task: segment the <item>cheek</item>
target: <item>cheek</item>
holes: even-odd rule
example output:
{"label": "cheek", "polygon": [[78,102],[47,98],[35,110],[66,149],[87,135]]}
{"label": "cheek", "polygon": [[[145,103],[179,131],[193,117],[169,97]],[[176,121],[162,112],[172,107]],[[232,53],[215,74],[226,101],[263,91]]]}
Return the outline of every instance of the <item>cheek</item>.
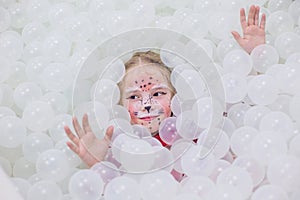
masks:
{"label": "cheek", "polygon": [[158,100],[158,102],[161,106],[166,114],[166,115],[170,115],[171,113],[171,105],[170,107],[171,102],[169,98],[164,99]]}

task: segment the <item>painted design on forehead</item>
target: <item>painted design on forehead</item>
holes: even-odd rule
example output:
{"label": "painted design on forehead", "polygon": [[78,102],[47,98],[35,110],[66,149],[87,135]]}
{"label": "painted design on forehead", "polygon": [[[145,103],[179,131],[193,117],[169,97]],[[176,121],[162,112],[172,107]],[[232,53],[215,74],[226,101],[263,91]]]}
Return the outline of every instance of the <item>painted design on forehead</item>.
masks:
{"label": "painted design on forehead", "polygon": [[[152,82],[149,81],[149,82],[145,84],[144,82],[146,81],[143,79],[142,78],[141,83],[138,82],[140,81],[135,80],[134,83],[137,84],[141,84],[139,86],[140,89],[141,87],[142,91],[145,91],[143,92],[148,91],[150,90],[150,88],[151,84],[152,86]],[[149,79],[150,80],[151,80],[154,78],[150,76]],[[156,80],[157,82],[159,81],[157,80]],[[150,87],[147,87],[148,86]]]}

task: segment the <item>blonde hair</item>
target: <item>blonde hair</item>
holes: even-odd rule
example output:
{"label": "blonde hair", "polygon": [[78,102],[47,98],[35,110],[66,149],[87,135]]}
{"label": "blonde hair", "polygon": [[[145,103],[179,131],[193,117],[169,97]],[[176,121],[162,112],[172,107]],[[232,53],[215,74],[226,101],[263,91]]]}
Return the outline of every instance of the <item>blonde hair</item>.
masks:
{"label": "blonde hair", "polygon": [[[146,52],[138,52],[134,53],[132,57],[125,63],[125,68],[127,73],[128,71],[128,70],[136,66],[138,66],[146,64],[155,64],[160,67],[158,68],[161,70],[162,74],[166,79],[169,83],[169,85],[171,90],[172,96],[177,92],[171,83],[170,79],[171,71],[162,61],[160,57],[160,54],[152,51],[148,51]],[[124,80],[126,76],[126,74],[118,85],[120,89],[122,88],[124,84]],[[121,104],[121,99],[120,102]]]}

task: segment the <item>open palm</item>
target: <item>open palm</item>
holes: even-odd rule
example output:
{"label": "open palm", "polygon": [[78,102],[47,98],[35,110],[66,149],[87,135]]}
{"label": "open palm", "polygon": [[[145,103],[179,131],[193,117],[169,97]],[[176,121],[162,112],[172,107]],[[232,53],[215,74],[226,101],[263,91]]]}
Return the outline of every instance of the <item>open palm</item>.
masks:
{"label": "open palm", "polygon": [[245,10],[243,9],[240,10],[240,22],[242,27],[243,33],[243,37],[237,32],[236,31],[232,31],[233,36],[242,48],[250,54],[255,47],[257,46],[265,43],[265,28],[266,18],[265,14],[262,14],[261,20],[259,24],[259,14],[260,10],[259,6],[254,6],[253,4],[250,8],[248,16],[248,20],[246,20]]}
{"label": "open palm", "polygon": [[82,125],[84,127],[81,127],[76,117],[73,118],[72,122],[77,136],[74,135],[68,126],[65,127],[65,131],[67,135],[72,142],[67,142],[67,144],[71,150],[75,152],[82,160],[85,164],[90,167],[104,159],[107,153],[112,135],[113,131],[113,127],[111,125],[106,131],[106,133],[104,138],[102,139],[98,139],[93,132],[89,124],[88,120],[88,116],[86,114],[83,116]]}

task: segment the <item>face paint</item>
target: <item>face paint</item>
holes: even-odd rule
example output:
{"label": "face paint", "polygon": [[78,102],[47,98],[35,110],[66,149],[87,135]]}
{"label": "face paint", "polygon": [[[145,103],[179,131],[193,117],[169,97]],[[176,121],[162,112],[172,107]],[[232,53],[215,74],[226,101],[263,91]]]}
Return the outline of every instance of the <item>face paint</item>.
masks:
{"label": "face paint", "polygon": [[136,66],[127,73],[124,82],[124,86],[121,90],[122,94],[122,103],[128,110],[130,114],[132,124],[139,124],[144,126],[148,128],[152,134],[158,133],[159,126],[162,120],[166,118],[171,116],[171,112],[170,105],[172,94],[170,88],[170,84],[167,80],[163,75],[161,71],[159,66],[148,65],[140,67]]}

